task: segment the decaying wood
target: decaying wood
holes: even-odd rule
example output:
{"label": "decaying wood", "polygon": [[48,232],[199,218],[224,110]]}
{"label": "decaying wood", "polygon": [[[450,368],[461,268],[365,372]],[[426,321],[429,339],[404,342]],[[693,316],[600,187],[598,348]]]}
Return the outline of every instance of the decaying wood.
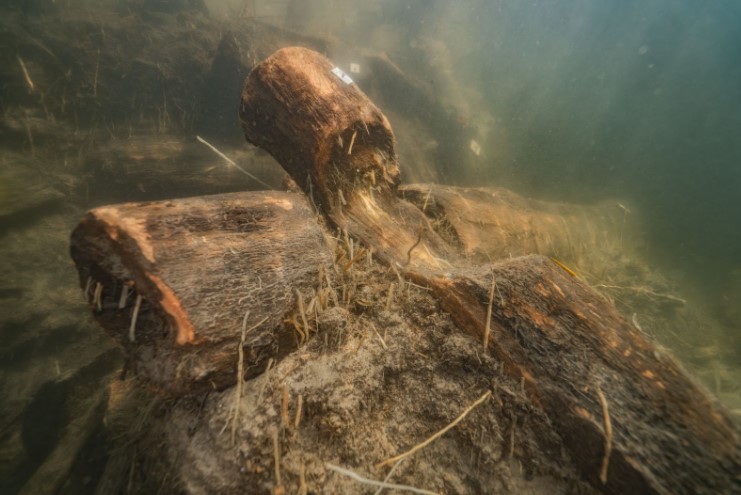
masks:
{"label": "decaying wood", "polygon": [[[300,194],[276,192],[217,195],[170,201],[119,205],[94,209],[87,214],[73,232],[71,251],[79,272],[81,285],[91,294],[90,285],[98,288],[93,310],[98,322],[125,348],[138,373],[165,390],[178,394],[199,389],[232,385],[235,380],[237,348],[246,309],[251,312],[244,324],[248,328],[260,323],[245,336],[245,376],[255,376],[269,358],[281,355],[294,347],[293,332],[283,328],[283,319],[295,306],[297,292],[310,295],[322,266],[331,266],[330,250],[308,202]],[[119,310],[120,294],[125,286],[130,287],[128,302]],[[132,322],[134,301],[141,296],[141,307],[136,321]]]}
{"label": "decaying wood", "polygon": [[433,184],[419,185],[404,185],[399,189],[403,198],[413,203],[431,219],[436,231],[450,243],[458,247],[470,261],[481,262],[535,253],[554,257],[566,261],[579,261],[583,264],[590,264],[591,253],[611,247],[617,248],[623,238],[625,226],[624,212],[616,201],[587,206],[550,202],[526,198],[504,188],[473,188],[451,187]]}
{"label": "decaying wood", "polygon": [[[491,310],[489,347],[504,363],[506,371],[522,379],[534,405],[542,408],[559,430],[574,459],[594,486],[609,493],[724,493],[737,491],[741,452],[737,434],[723,410],[669,358],[665,356],[595,291],[547,258],[536,256],[519,258],[489,266],[472,265],[435,231],[422,210],[398,197],[399,173],[393,146],[393,134],[385,118],[354,84],[347,84],[331,72],[333,65],[321,55],[299,48],[282,49],[254,69],[245,82],[240,114],[246,139],[267,149],[335,224],[363,242],[380,258],[413,279],[430,286],[461,328],[481,339],[484,334],[492,277],[497,281]],[[518,249],[531,250],[533,234],[559,236],[550,241],[555,249],[564,249],[577,218],[569,218],[569,213],[539,215],[502,210],[495,196],[487,199],[486,192],[466,191],[485,213],[522,235]],[[456,218],[448,208],[445,212],[466,253],[478,252],[498,255],[502,245],[492,229],[476,229],[475,212],[460,211]],[[598,388],[609,403],[612,450],[605,484],[600,480],[606,442]],[[445,209],[460,201],[452,189],[440,190],[435,204]],[[516,224],[530,217],[529,224],[517,230]]]}
{"label": "decaying wood", "polygon": [[[523,378],[530,398],[547,412],[586,477],[609,493],[731,493],[741,462],[741,447],[731,421],[719,405],[679,367],[671,357],[663,353],[595,291],[548,259],[540,256],[529,256],[458,272],[451,277],[433,279],[431,284],[442,304],[455,318],[460,327],[479,338],[486,323],[486,307],[492,275],[497,281],[492,313],[490,348],[505,364],[505,371]],[[598,386],[606,398],[612,420],[612,449],[606,485],[599,478],[603,459],[605,436],[602,408],[597,391]]]}
{"label": "decaying wood", "polygon": [[401,179],[394,147],[394,137],[387,119],[354,83],[348,84],[332,72],[334,66],[320,54],[304,48],[293,47],[279,50],[254,69],[245,81],[240,112],[241,123],[247,140],[271,153],[299,185],[327,214],[337,226],[350,232],[374,250],[374,254],[384,261],[403,260],[406,265],[408,250],[417,244],[407,265],[442,269],[456,255],[434,231],[424,214],[410,203],[398,201],[395,193]]}

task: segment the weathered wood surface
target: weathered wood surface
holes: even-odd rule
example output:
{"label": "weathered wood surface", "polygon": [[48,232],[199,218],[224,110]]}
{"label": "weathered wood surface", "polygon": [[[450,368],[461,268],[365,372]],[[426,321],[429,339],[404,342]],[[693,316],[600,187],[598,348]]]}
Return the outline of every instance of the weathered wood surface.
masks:
{"label": "weathered wood surface", "polygon": [[[247,140],[267,148],[336,225],[362,241],[383,260],[399,267],[408,276],[431,287],[461,327],[482,340],[489,329],[488,346],[504,361],[505,370],[521,378],[534,404],[544,409],[563,436],[564,442],[588,479],[607,493],[728,493],[740,491],[741,449],[736,431],[724,411],[671,360],[635,329],[601,296],[549,260],[541,257],[521,258],[493,266],[467,266],[463,257],[455,256],[456,249],[435,232],[422,211],[397,197],[399,180],[392,133],[385,119],[354,84],[346,84],[331,73],[332,64],[320,55],[298,48],[282,49],[255,69],[245,81],[240,115]],[[605,480],[600,479],[607,444],[612,448]],[[604,425],[605,410],[610,415],[611,439]],[[350,149],[346,140],[354,135],[359,148]],[[479,233],[479,245],[492,241]]]}
{"label": "weathered wood surface", "polygon": [[[97,320],[125,349],[138,374],[174,395],[236,383],[237,354],[243,326],[249,330],[245,343],[245,372],[247,376],[255,375],[268,359],[288,352],[295,344],[293,331],[284,327],[283,320],[296,306],[297,290],[308,298],[318,282],[321,268],[332,264],[331,251],[306,199],[299,194],[279,192],[253,192],[228,194],[149,203],[134,203],[97,208],[87,213],[72,234],[71,252]],[[136,320],[132,326],[138,296],[142,299]]]}
{"label": "weathered wood surface", "polygon": [[[401,197],[413,203],[429,217],[435,229],[450,243],[460,249],[466,258],[474,262],[483,262],[535,253],[555,257],[563,261],[578,261],[589,266],[591,254],[609,247],[617,249],[621,247],[626,236],[626,208],[615,201],[593,205],[577,205],[544,201],[524,197],[506,189],[497,187],[477,188],[465,187],[451,187],[433,184],[400,186]],[[603,259],[599,257],[593,263]]]}
{"label": "weathered wood surface", "polygon": [[[741,445],[731,420],[705,389],[689,378],[675,360],[660,350],[588,285],[566,272],[550,260],[540,256],[530,256],[457,272],[453,276],[433,279],[430,284],[443,305],[455,318],[460,327],[478,338],[483,338],[492,283],[494,287],[490,326],[489,349],[504,362],[505,370],[521,379],[533,402],[545,410],[586,477],[608,493],[737,493],[741,488],[737,477],[741,471]],[[605,399],[612,429],[610,457],[605,485],[600,479],[605,446],[604,412],[599,397],[600,392]]]}
{"label": "weathered wood surface", "polygon": [[[240,111],[240,120],[247,140],[271,153],[302,189],[331,219],[337,226],[350,232],[374,250],[376,255],[384,261],[401,260],[413,266],[427,266],[439,269],[448,265],[455,254],[434,231],[422,212],[411,204],[396,200],[396,190],[401,180],[394,147],[394,137],[387,119],[355,84],[348,84],[332,72],[334,65],[320,54],[304,48],[293,47],[280,50],[256,67],[245,80]],[[406,261],[407,250],[416,244],[415,255]]]}

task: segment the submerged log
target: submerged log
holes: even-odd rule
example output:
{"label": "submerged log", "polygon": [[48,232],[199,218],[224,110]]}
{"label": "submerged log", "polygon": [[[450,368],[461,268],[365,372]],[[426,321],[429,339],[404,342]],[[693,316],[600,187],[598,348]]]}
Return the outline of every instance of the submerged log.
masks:
{"label": "submerged log", "polygon": [[417,185],[405,185],[400,188],[401,197],[413,203],[429,217],[436,231],[449,242],[459,248],[467,259],[479,262],[535,253],[570,262],[579,262],[580,266],[596,263],[602,259],[589,259],[595,251],[615,250],[623,248],[626,234],[626,208],[616,201],[587,206],[551,202],[526,198],[504,188],[464,188],[431,184]]}
{"label": "submerged log", "polygon": [[331,252],[309,204],[300,194],[277,192],[228,194],[148,203],[133,203],[94,209],[87,214],[72,233],[71,252],[96,319],[126,350],[131,363],[139,374],[163,390],[176,394],[228,386],[236,382],[238,348],[243,330],[247,331],[244,347],[246,376],[253,376],[262,371],[268,359],[284,354],[295,347],[294,331],[283,325],[284,317],[295,308],[298,295],[309,298],[323,268],[332,264]]}
{"label": "submerged log", "polygon": [[731,420],[708,392],[687,375],[674,359],[658,348],[589,286],[548,259],[540,256],[528,256],[488,266],[459,271],[451,277],[434,278],[430,283],[444,308],[449,311],[460,327],[477,338],[488,340],[488,349],[504,362],[505,371],[520,378],[532,401],[547,413],[586,478],[609,493],[687,493],[736,493],[741,487],[737,478],[741,464],[741,445]]}
{"label": "submerged log", "polygon": [[[435,231],[422,210],[398,197],[399,173],[393,145],[393,134],[385,118],[353,83],[332,72],[334,66],[321,55],[299,48],[282,49],[256,68],[245,81],[240,114],[246,139],[269,150],[334,224],[362,241],[380,258],[433,290],[460,327],[483,341],[484,345],[502,359],[506,371],[520,378],[534,405],[543,409],[556,427],[583,473],[597,488],[609,493],[727,493],[739,491],[738,473],[741,468],[741,443],[726,413],[673,360],[662,353],[596,292],[545,257],[526,257],[491,266],[471,266],[463,255]],[[491,235],[462,223],[456,228],[471,249],[496,252]],[[495,201],[481,211],[485,221],[500,222]],[[549,228],[547,217],[537,228],[554,235],[560,228]]]}
{"label": "submerged log", "polygon": [[[240,111],[240,120],[247,140],[271,153],[302,189],[329,217],[336,225],[358,237],[383,261],[402,260],[413,266],[440,268],[447,266],[456,253],[434,232],[423,213],[410,203],[398,201],[396,197],[400,176],[394,145],[394,137],[388,120],[354,83],[320,54],[304,48],[293,47],[280,50],[257,66],[245,80]],[[413,245],[415,249],[414,256],[404,259]]]}

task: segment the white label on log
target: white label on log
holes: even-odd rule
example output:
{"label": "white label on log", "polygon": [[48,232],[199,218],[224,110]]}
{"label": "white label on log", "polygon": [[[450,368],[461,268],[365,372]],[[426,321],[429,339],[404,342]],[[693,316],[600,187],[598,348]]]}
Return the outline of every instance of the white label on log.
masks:
{"label": "white label on log", "polygon": [[341,79],[344,83],[349,85],[353,83],[353,80],[343,71],[338,67],[334,67],[331,72]]}

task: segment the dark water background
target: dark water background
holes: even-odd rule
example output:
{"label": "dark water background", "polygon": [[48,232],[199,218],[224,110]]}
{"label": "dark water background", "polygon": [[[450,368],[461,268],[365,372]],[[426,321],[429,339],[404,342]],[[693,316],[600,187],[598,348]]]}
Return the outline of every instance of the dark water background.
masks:
{"label": "dark water background", "polygon": [[[193,0],[109,1],[13,0],[0,5],[0,15],[12,14],[17,25],[0,28],[0,105],[3,113],[0,137],[0,333],[4,343],[0,356],[0,491],[13,494],[28,481],[60,444],[70,441],[69,421],[79,415],[96,419],[101,402],[80,399],[97,396],[122,359],[92,321],[68,255],[67,236],[85,209],[112,202],[203,194],[197,178],[158,186],[156,178],[115,179],[113,154],[132,155],[138,125],[162,144],[177,135],[193,140],[195,133],[224,129],[208,137],[227,144],[234,155],[243,147],[235,114],[240,81],[207,80],[214,87],[193,97],[188,78],[208,64],[222,34],[213,25],[226,28],[241,14],[316,37],[337,39],[372,53],[384,53],[405,72],[417,76],[481,148],[480,154],[462,147],[435,180],[452,184],[505,186],[530,197],[580,203],[612,198],[627,204],[643,229],[641,251],[652,266],[673,280],[676,292],[711,315],[713,329],[697,327],[699,332],[722,336],[724,363],[711,373],[734,415],[741,413],[738,386],[725,386],[741,376],[741,121],[741,3],[731,0],[475,0],[283,1]],[[114,99],[134,70],[153,83],[122,102]],[[82,448],[97,470],[105,465],[105,454],[94,433]],[[226,102],[227,110],[205,126],[196,109]],[[87,466],[77,463],[71,468],[82,475],[65,489],[67,493],[86,492]],[[23,58],[38,87],[34,94],[28,93],[17,57]],[[157,149],[160,155],[192,156],[174,141]],[[169,49],[166,30],[179,33],[171,52],[157,61],[157,45]],[[401,154],[402,170],[413,179],[417,170]],[[64,19],[76,16],[84,20],[56,30]],[[228,179],[233,190],[255,187]],[[79,49],[79,60],[60,56]],[[407,128],[398,127],[397,136],[401,141]],[[199,22],[207,16],[220,22]]]}
{"label": "dark water background", "polygon": [[465,2],[451,7],[447,2],[394,2],[393,15],[407,30],[406,38],[437,36],[425,26],[449,26],[438,34],[454,54],[457,76],[480,91],[484,103],[506,136],[506,151],[496,153],[496,159],[482,167],[481,174],[492,182],[539,196],[580,202],[611,196],[629,200],[643,215],[650,250],[664,267],[687,273],[711,302],[726,295],[741,304],[739,293],[725,294],[725,289],[734,290],[741,264],[741,42],[741,4],[735,1],[633,0],[538,0],[526,2],[506,1]]}

